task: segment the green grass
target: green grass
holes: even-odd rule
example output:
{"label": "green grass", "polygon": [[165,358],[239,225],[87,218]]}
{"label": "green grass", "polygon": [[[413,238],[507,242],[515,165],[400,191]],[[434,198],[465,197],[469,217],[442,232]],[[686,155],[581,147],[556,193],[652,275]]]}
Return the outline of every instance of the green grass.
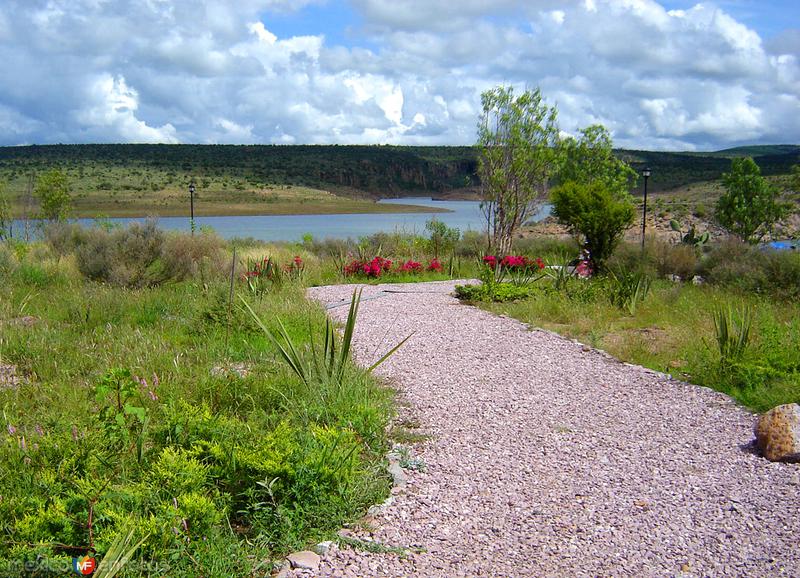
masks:
{"label": "green grass", "polygon": [[[156,565],[171,576],[246,576],[270,573],[272,560],[288,550],[302,548],[327,537],[387,495],[390,480],[382,471],[392,394],[364,372],[349,364],[340,384],[304,383],[290,372],[248,314],[233,308],[228,331],[228,286],[223,278],[173,283],[137,290],[85,281],[77,272],[72,258],[55,259],[39,246],[0,273],[0,364],[15,366],[26,382],[16,389],[0,389],[3,431],[0,454],[0,567],[12,569],[24,561],[64,566],[73,555],[95,549],[100,559],[112,542],[130,528],[143,542],[123,576],[147,576]],[[310,328],[318,332],[324,325],[324,311],[305,300],[301,284],[287,283],[250,304],[274,328],[279,317],[294,342],[305,348]],[[245,378],[223,368],[243,364],[250,370]],[[31,327],[13,322],[23,314],[37,318]],[[236,293],[251,299],[241,282],[237,281]]]}
{"label": "green grass", "polygon": [[[571,293],[541,290],[532,298],[509,303],[482,304],[490,311],[515,317],[533,326],[550,330],[607,351],[619,359],[671,374],[677,378],[725,392],[750,409],[761,411],[782,403],[800,402],[800,305],[763,296],[745,295],[725,288],[674,284],[664,281],[655,281],[649,295],[638,305],[633,316],[628,310],[613,306],[601,281],[576,281]],[[721,363],[715,335],[713,316],[715,309],[750,306],[755,312],[750,346],[742,359],[730,368]]]}

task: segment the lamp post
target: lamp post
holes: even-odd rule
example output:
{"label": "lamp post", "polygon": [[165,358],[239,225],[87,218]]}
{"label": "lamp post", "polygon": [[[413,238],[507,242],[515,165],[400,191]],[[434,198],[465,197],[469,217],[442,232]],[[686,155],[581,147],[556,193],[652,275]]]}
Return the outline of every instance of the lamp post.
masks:
{"label": "lamp post", "polygon": [[195,191],[195,185],[193,181],[189,184],[190,200],[190,218],[191,234],[193,235],[195,230],[194,213],[194,204],[193,199]]}
{"label": "lamp post", "polygon": [[642,228],[642,232],[641,245],[642,251],[644,251],[645,239],[646,224],[647,202],[647,187],[648,179],[651,174],[651,170],[648,166],[642,170],[641,174],[644,178],[644,200],[643,205]]}

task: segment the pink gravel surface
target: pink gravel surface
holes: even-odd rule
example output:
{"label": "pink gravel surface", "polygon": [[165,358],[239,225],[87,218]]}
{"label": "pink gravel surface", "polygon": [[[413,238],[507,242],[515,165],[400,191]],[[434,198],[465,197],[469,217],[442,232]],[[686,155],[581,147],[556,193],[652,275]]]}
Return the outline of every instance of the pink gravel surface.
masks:
{"label": "pink gravel surface", "polygon": [[[800,576],[800,466],[767,462],[752,450],[754,416],[720,393],[674,380],[653,371],[623,363],[573,341],[461,304],[451,295],[455,282],[365,286],[355,338],[356,358],[367,364],[410,333],[415,335],[377,371],[392,382],[430,440],[411,448],[412,457],[424,461],[425,471],[407,471],[408,483],[371,517],[370,529],[353,529],[352,536],[405,552],[369,552],[344,546],[332,549],[323,560],[318,576]],[[308,296],[331,306],[331,316],[342,319],[354,285],[312,288]]]}

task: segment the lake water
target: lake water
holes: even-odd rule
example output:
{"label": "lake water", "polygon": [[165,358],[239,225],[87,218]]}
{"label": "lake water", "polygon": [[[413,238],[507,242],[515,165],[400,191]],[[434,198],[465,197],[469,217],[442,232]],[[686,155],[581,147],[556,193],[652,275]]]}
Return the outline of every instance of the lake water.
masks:
{"label": "lake water", "polygon": [[[266,241],[301,241],[304,234],[311,234],[315,239],[336,238],[345,239],[371,235],[378,232],[397,232],[425,234],[425,223],[433,217],[451,227],[459,228],[462,232],[470,230],[484,232],[485,220],[477,201],[437,201],[430,198],[385,199],[378,202],[393,204],[408,204],[445,209],[450,212],[372,214],[281,215],[195,217],[196,227],[207,226],[213,228],[222,238],[249,237]],[[170,230],[190,231],[190,221],[188,217],[162,217],[158,219],[159,227]],[[125,218],[111,218],[108,222],[125,225],[143,219]],[[550,206],[544,205],[541,211],[530,220],[541,220],[549,214]],[[94,219],[78,219],[79,223],[89,227],[94,223]],[[15,233],[22,230],[22,222],[14,225]]]}

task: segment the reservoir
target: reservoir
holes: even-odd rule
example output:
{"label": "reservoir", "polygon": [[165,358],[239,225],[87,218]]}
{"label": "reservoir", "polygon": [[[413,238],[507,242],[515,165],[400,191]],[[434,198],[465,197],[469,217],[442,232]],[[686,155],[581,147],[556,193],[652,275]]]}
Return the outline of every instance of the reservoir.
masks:
{"label": "reservoir", "polygon": [[[478,201],[439,201],[421,197],[396,199],[383,199],[379,203],[410,204],[442,209],[449,212],[412,213],[293,215],[223,216],[203,216],[195,218],[196,228],[209,227],[225,239],[250,237],[265,241],[301,241],[304,235],[310,234],[316,239],[334,238],[343,239],[367,236],[380,232],[396,232],[425,235],[425,223],[433,218],[462,231],[485,231],[486,223]],[[190,231],[190,218],[186,217],[162,217],[158,219],[159,226],[167,230]],[[138,218],[110,218],[103,221],[121,225],[144,220]],[[550,213],[550,205],[542,205],[541,209],[531,220],[541,220]],[[14,225],[15,237],[19,237],[24,225],[18,221]],[[95,223],[94,219],[77,219],[80,224],[89,227]]]}

